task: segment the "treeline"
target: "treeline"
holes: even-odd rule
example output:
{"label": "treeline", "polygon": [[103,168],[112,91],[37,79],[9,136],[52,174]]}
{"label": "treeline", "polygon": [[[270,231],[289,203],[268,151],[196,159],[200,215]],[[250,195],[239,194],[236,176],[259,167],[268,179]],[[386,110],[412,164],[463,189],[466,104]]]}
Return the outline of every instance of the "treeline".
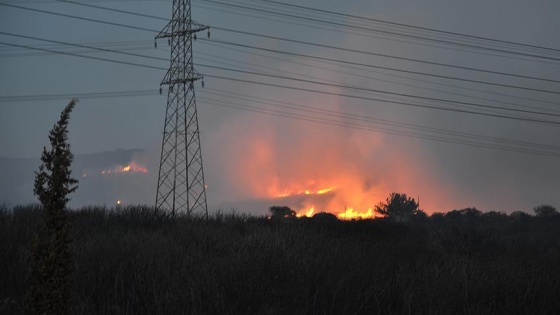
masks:
{"label": "treeline", "polygon": [[[389,219],[342,221],[331,215],[320,214],[312,218],[254,217],[223,211],[206,220],[181,216],[173,218],[150,207],[124,206],[113,209],[102,207],[87,207],[69,212],[72,261],[71,295],[68,309],[71,314],[359,314],[386,313],[514,313],[559,314],[560,276],[560,217],[516,214],[482,213],[474,208],[427,216],[419,215],[404,223]],[[0,206],[0,314],[19,314],[25,310],[25,296],[30,284],[30,244],[41,219],[41,209],[38,205],[11,208]]]}

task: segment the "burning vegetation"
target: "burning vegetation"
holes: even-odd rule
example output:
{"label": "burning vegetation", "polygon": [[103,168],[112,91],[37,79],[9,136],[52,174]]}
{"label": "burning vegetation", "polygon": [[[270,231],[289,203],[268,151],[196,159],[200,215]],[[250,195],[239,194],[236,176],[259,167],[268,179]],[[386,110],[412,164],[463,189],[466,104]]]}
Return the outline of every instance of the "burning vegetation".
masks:
{"label": "burning vegetation", "polygon": [[128,165],[124,166],[120,165],[107,169],[102,170],[101,173],[103,175],[109,174],[128,173],[148,173],[148,172],[147,168],[134,161],[131,161]]}
{"label": "burning vegetation", "polygon": [[[273,217],[281,218],[306,217],[312,217],[318,214],[327,213],[332,215],[342,220],[369,219],[380,217],[389,218],[396,221],[407,221],[414,216],[419,215],[425,216],[425,214],[419,207],[419,203],[413,198],[409,197],[405,194],[397,193],[391,193],[385,202],[379,202],[375,207],[371,207],[364,211],[357,211],[352,208],[347,208],[342,212],[335,213],[336,215],[331,212],[320,211],[316,212],[316,206],[312,206],[307,209],[304,208],[296,211],[287,206],[274,206],[270,208]],[[330,189],[326,192],[320,194],[330,193],[334,193],[333,189]],[[306,191],[301,197],[312,195]],[[278,215],[279,210],[282,210],[283,215]],[[313,201],[306,200],[310,204],[314,204]],[[286,195],[284,198],[290,197]]]}
{"label": "burning vegetation", "polygon": [[[374,218],[375,216],[372,205],[364,204],[359,204],[360,208],[355,209],[347,206],[343,199],[339,198],[339,195],[348,196],[348,193],[344,194],[344,189],[339,190],[333,186],[319,189],[309,189],[285,190],[276,196],[280,201],[284,201],[288,203],[293,203],[297,205],[296,212],[296,217],[311,217],[316,214],[322,212],[326,212],[336,214],[338,218],[347,220],[356,219],[361,219]],[[353,200],[348,198],[349,205],[352,205]],[[353,198],[359,200],[360,198]]]}
{"label": "burning vegetation", "polygon": [[[419,149],[416,144],[405,139],[390,139],[381,134],[358,130],[342,130],[334,128],[319,128],[315,125],[296,122],[286,122],[249,115],[233,119],[227,127],[217,130],[211,141],[226,143],[210,155],[214,165],[225,165],[213,176],[219,179],[219,183],[213,182],[214,191],[227,205],[227,201],[240,201],[237,207],[255,213],[262,213],[265,208],[259,206],[265,201],[269,202],[266,206],[285,205],[295,210],[297,216],[311,216],[323,212],[334,214],[341,220],[376,218],[375,206],[393,192],[405,192],[413,196],[422,196],[423,206],[430,213],[452,208],[463,202],[452,189],[453,183],[444,182],[434,169],[434,165],[425,162],[431,153]],[[324,106],[336,109],[338,103],[325,99]],[[430,198],[434,191],[438,191],[438,198]],[[230,128],[236,129],[235,136],[230,136]],[[319,103],[320,99],[309,101]]]}

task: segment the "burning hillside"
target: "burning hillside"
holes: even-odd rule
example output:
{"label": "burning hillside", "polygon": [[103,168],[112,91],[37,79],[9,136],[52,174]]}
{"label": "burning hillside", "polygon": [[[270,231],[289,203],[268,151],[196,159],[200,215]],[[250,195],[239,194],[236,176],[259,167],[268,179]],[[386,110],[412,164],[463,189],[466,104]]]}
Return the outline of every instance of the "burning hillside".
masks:
{"label": "burning hillside", "polygon": [[[373,206],[376,201],[376,194],[373,188],[367,189],[349,184],[351,180],[345,183],[343,179],[338,179],[339,186],[322,186],[325,188],[315,188],[312,180],[308,189],[286,189],[278,193],[273,191],[270,197],[276,197],[275,201],[281,204],[287,203],[296,210],[298,216],[305,216],[310,217],[319,212],[327,212],[335,214],[342,219],[374,218]],[[335,180],[330,181],[335,182]]]}
{"label": "burning hillside", "polygon": [[141,165],[134,161],[130,161],[128,165],[123,166],[121,165],[117,165],[111,168],[105,169],[101,171],[102,176],[103,175],[109,174],[128,173],[148,173],[148,172],[147,168]]}
{"label": "burning hillside", "polygon": [[[374,206],[383,201],[393,192],[405,193],[415,198],[422,197],[424,209],[429,212],[448,210],[456,197],[450,190],[450,184],[439,182],[439,175],[434,170],[435,166],[430,164],[432,152],[427,148],[420,148],[415,141],[407,138],[389,137],[383,134],[363,130],[329,127],[294,120],[288,121],[261,116],[243,115],[230,120],[222,128],[213,131],[213,137],[205,141],[212,143],[221,143],[210,152],[211,165],[224,165],[217,170],[209,169],[210,178],[220,178],[211,182],[212,194],[223,200],[257,200],[260,206],[247,204],[250,212],[264,214],[272,205],[289,206],[301,216],[311,216],[320,212],[332,213],[343,219],[375,217]],[[326,108],[337,109],[335,104],[320,104]],[[237,203],[236,207],[243,211],[243,203]],[[268,207],[263,206],[268,199]]]}

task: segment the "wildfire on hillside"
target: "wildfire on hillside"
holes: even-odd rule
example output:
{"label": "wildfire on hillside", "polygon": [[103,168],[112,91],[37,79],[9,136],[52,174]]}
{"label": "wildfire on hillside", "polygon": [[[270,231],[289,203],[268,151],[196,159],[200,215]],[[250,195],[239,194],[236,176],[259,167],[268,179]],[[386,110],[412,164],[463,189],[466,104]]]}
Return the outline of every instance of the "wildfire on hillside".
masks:
{"label": "wildfire on hillside", "polygon": [[118,165],[109,169],[105,169],[101,171],[102,176],[103,175],[109,174],[124,173],[148,173],[148,172],[147,168],[134,161],[132,161],[127,165],[126,166]]}
{"label": "wildfire on hillside", "polygon": [[284,189],[279,192],[273,189],[269,191],[270,195],[284,202],[291,203],[295,208],[298,217],[311,217],[320,212],[327,212],[335,214],[340,219],[346,220],[375,218],[372,203],[374,199],[368,199],[367,192],[348,187],[344,187],[328,186],[324,188],[317,188],[314,181],[309,183],[309,189],[295,188],[297,189]]}
{"label": "wildfire on hillside", "polygon": [[[385,134],[350,128],[331,128],[296,120],[292,121],[279,120],[274,117],[262,117],[255,114],[235,117],[213,132],[210,141],[222,144],[210,154],[213,164],[223,166],[213,172],[220,181],[216,190],[224,200],[266,200],[267,204],[263,206],[251,206],[251,211],[261,213],[271,206],[288,206],[300,216],[311,216],[323,212],[334,214],[340,219],[347,220],[376,217],[375,206],[384,201],[392,192],[405,193],[412,196],[438,195],[424,200],[424,206],[429,212],[446,208],[455,203],[456,197],[449,184],[440,183],[437,170],[431,162],[432,152],[419,146],[418,142],[406,138],[390,137]],[[331,98],[319,99],[302,100],[313,106],[335,111],[345,111],[349,106]],[[338,123],[343,126],[349,122],[342,117]]]}

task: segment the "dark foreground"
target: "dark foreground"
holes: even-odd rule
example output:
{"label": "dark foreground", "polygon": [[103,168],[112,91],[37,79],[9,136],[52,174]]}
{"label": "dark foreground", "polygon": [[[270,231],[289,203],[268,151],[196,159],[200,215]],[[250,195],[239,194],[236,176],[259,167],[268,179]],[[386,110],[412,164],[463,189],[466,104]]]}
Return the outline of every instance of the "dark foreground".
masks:
{"label": "dark foreground", "polygon": [[[540,218],[521,216],[459,214],[426,218],[414,222],[396,223],[380,220],[343,222],[326,218],[279,220],[219,214],[208,221],[167,218],[143,207],[128,207],[115,210],[89,208],[72,213],[72,249],[74,256],[73,290],[70,309],[73,314],[389,314],[454,314],[459,313],[482,314],[560,314],[560,217]],[[0,208],[0,314],[22,313],[22,300],[29,282],[29,243],[40,220],[38,207],[21,207],[10,210]]]}

